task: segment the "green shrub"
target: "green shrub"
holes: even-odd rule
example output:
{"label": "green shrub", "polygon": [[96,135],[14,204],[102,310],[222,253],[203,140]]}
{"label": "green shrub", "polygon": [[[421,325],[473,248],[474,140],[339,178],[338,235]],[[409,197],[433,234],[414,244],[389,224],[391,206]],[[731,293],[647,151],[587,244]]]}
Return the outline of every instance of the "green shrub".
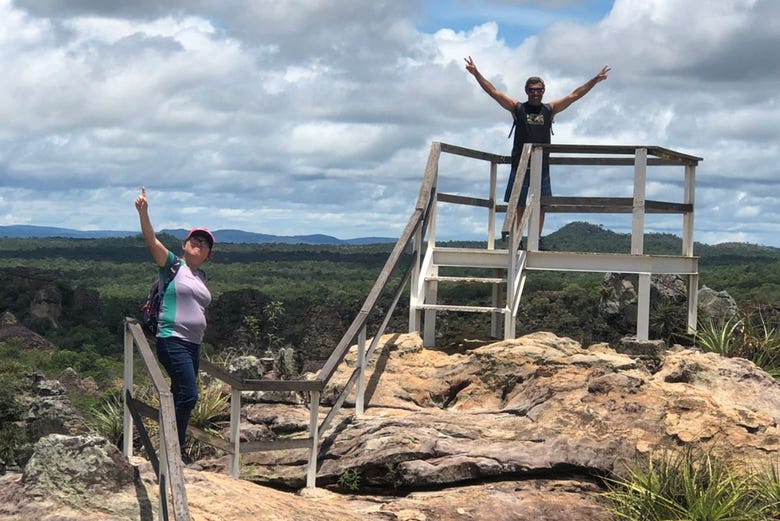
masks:
{"label": "green shrub", "polygon": [[342,472],[338,478],[338,482],[341,487],[347,490],[354,492],[360,489],[361,481],[361,474],[359,469],[350,468]]}
{"label": "green shrub", "polygon": [[726,461],[695,448],[687,448],[676,454],[666,453],[657,458],[650,457],[629,467],[625,477],[609,479],[607,496],[610,509],[617,519],[625,521],[663,521],[667,520],[704,521],[759,521],[772,518],[767,516],[770,506],[758,491],[760,480],[753,475],[737,471]]}
{"label": "green shrub", "polygon": [[780,331],[777,327],[770,324],[761,308],[754,311],[745,313],[739,318],[734,318],[721,323],[711,321],[700,323],[698,331],[694,336],[694,344],[706,352],[713,352],[730,357],[742,357],[750,360],[776,378],[780,377]]}
{"label": "green shrub", "polygon": [[743,320],[734,318],[721,323],[710,321],[700,323],[694,338],[695,345],[707,352],[714,352],[726,356],[736,356],[741,352],[740,337],[740,332],[743,325]]}
{"label": "green shrub", "polygon": [[96,433],[104,437],[110,442],[117,446],[120,446],[124,427],[123,421],[124,411],[124,404],[121,394],[112,394],[101,401],[97,406],[93,408],[87,418],[89,425],[94,429]]}

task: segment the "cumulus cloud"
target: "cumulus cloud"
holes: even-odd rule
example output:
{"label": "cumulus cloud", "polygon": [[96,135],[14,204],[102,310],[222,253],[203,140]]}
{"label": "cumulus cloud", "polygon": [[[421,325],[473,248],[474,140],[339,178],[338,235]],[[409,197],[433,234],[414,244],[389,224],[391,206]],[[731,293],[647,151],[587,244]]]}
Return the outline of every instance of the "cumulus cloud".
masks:
{"label": "cumulus cloud", "polygon": [[[773,221],[780,193],[776,183],[779,126],[777,84],[780,4],[771,0],[689,1],[683,10],[675,0],[585,2],[576,0],[538,1],[284,0],[273,2],[190,0],[115,2],[92,0],[0,0],[0,87],[5,94],[0,100],[0,219],[3,224],[23,223],[81,228],[136,229],[133,199],[140,185],[148,186],[156,227],[188,227],[196,220],[214,229],[235,228],[278,234],[327,233],[341,237],[398,235],[415,202],[431,142],[435,140],[508,155],[510,115],[484,94],[464,68],[463,57],[472,55],[482,71],[500,90],[520,99],[525,78],[540,74],[547,82],[546,99],[561,98],[609,63],[614,71],[584,99],[556,117],[554,141],[562,143],[631,144],[659,145],[704,158],[697,173],[697,239],[713,242],[735,239],[779,245]],[[552,182],[555,193],[578,195],[625,195],[631,191],[630,173],[618,169],[562,171]],[[446,191],[485,197],[488,170],[481,164],[444,160],[441,185]],[[483,237],[484,215],[446,209],[446,237]],[[681,193],[682,173],[655,173],[648,194]],[[605,226],[626,227],[622,217],[548,216],[547,232],[574,218],[600,219]],[[679,233],[672,222],[651,220],[658,230]],[[506,169],[499,170],[499,186],[506,181]]]}

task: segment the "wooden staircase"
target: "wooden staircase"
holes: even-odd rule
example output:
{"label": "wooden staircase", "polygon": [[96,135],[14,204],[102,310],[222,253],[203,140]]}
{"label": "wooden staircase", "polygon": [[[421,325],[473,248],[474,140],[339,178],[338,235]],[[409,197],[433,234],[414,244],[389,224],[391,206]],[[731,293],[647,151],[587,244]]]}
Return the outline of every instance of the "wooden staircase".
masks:
{"label": "wooden staircase", "polygon": [[[417,302],[415,309],[423,313],[425,328],[423,332],[426,345],[433,345],[435,333],[435,322],[436,312],[448,311],[456,312],[491,313],[491,335],[495,338],[508,338],[514,336],[514,332],[516,308],[511,305],[513,292],[507,282],[507,269],[510,263],[509,249],[499,249],[457,248],[435,246],[427,250],[423,264],[426,268],[420,284],[417,289]],[[438,302],[438,289],[441,284],[474,285],[489,285],[492,290],[489,305],[442,303]],[[526,257],[526,251],[516,251],[514,262],[522,265]],[[456,276],[442,275],[442,271],[447,269],[470,273]],[[493,273],[485,276],[485,271]]]}

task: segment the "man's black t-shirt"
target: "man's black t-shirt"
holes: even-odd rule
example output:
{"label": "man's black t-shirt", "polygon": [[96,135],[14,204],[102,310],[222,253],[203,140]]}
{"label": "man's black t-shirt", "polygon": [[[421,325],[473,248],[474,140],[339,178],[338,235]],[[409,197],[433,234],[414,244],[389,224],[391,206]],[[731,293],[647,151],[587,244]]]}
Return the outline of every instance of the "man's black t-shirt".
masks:
{"label": "man's black t-shirt", "polygon": [[[506,190],[504,200],[508,203],[523,147],[527,143],[534,143],[549,144],[551,140],[551,131],[553,119],[552,107],[548,104],[533,105],[528,102],[517,102],[513,114],[514,122],[513,126],[514,136],[510,176]],[[543,177],[549,178],[549,154],[545,153],[543,160]],[[526,175],[526,185],[529,179]]]}

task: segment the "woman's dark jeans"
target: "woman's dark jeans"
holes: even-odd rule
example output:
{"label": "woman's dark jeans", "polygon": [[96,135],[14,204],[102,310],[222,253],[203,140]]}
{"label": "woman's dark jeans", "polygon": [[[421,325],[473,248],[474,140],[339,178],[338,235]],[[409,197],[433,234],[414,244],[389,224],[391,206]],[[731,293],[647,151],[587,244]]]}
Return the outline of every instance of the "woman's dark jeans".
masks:
{"label": "woman's dark jeans", "polygon": [[158,336],[156,345],[158,358],[171,379],[171,388],[174,404],[178,434],[179,444],[183,451],[187,426],[193,409],[198,399],[198,390],[197,381],[199,361],[200,344],[195,344],[175,337],[159,338]]}

